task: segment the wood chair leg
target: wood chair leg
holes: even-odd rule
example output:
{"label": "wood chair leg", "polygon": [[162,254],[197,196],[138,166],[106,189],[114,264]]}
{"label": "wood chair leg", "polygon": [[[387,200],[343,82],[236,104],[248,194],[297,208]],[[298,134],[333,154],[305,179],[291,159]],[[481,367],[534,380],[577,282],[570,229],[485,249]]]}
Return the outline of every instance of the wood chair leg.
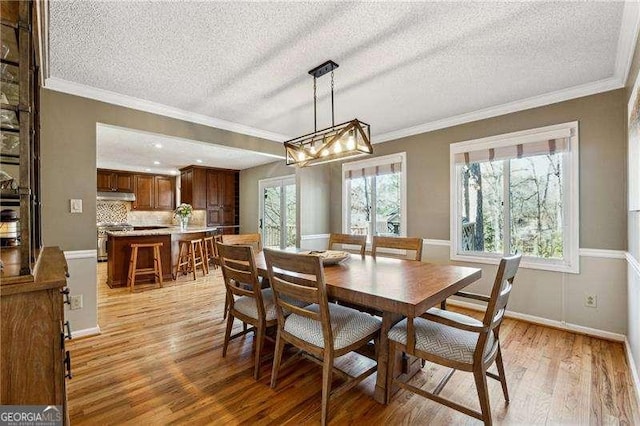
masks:
{"label": "wood chair leg", "polygon": [[155,248],[154,246],[154,254],[156,266],[157,267],[159,284],[160,288],[164,287],[163,286],[163,275],[162,268],[160,251],[160,247],[156,246]]}
{"label": "wood chair leg", "polygon": [[506,378],[500,346],[498,346],[498,350],[496,358],[496,364],[502,387],[505,400],[508,405],[509,401],[509,397],[507,385]]}
{"label": "wood chair leg", "polygon": [[137,267],[137,257],[138,251],[137,247],[134,247],[132,252],[131,277],[130,292],[134,292],[135,281],[136,277],[135,271]]}
{"label": "wood chair leg", "polygon": [[259,380],[260,372],[260,367],[261,355],[264,342],[264,337],[266,330],[264,324],[259,324],[256,328],[255,341],[254,376],[254,380]]}
{"label": "wood chair leg", "polygon": [[283,352],[284,348],[284,341],[281,337],[279,331],[276,336],[276,345],[274,353],[274,357],[273,361],[272,372],[270,387],[274,388],[276,387],[277,379],[282,357]]}
{"label": "wood chair leg", "polygon": [[191,255],[190,259],[192,271],[191,271],[193,275],[193,279],[195,280],[197,279],[196,274],[196,253],[195,255],[196,250],[193,244],[191,244]]}
{"label": "wood chair leg", "polygon": [[446,299],[444,300],[440,303],[440,309],[442,310],[446,310]]}
{"label": "wood chair leg", "polygon": [[223,358],[227,356],[226,355],[227,349],[231,334],[234,318],[232,315],[229,315],[227,319],[227,323],[225,333],[222,356]]}
{"label": "wood chair leg", "polygon": [[333,366],[333,357],[325,355],[323,362],[323,375],[322,392],[321,415],[321,425],[324,426],[328,423],[328,416],[329,400],[331,389]]}
{"label": "wood chair leg", "polygon": [[180,243],[180,245],[178,255],[177,262],[174,269],[173,278],[175,280],[177,279],[179,271],[183,257],[184,244]]}
{"label": "wood chair leg", "polygon": [[206,276],[209,272],[208,265],[208,261],[205,259],[203,249],[202,243],[198,243],[198,247],[200,259],[201,260],[203,276]]}
{"label": "wood chair leg", "polygon": [[229,305],[230,303],[228,293],[225,296],[225,303],[224,308],[223,319],[227,318]]}
{"label": "wood chair leg", "polygon": [[478,369],[473,372],[474,377],[477,389],[478,396],[480,404],[482,415],[485,426],[492,426],[492,419],[490,407],[489,396],[487,382],[486,372],[482,369]]}

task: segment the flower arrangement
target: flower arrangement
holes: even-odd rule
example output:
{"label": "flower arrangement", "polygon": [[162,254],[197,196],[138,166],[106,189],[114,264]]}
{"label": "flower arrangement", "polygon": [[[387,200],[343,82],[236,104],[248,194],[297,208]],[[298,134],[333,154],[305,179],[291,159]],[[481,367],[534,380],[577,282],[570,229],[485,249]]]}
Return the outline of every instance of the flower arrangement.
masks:
{"label": "flower arrangement", "polygon": [[191,205],[186,203],[182,203],[175,209],[174,216],[176,216],[182,218],[187,218],[191,216],[193,209]]}

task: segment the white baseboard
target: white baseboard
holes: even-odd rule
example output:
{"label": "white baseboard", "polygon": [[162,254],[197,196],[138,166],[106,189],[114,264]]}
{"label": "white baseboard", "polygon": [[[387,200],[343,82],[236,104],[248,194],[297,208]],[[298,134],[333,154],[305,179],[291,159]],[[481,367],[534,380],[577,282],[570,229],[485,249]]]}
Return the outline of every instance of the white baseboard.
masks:
{"label": "white baseboard", "polygon": [[[619,342],[624,342],[626,338],[625,335],[573,324],[562,321],[553,320],[531,315],[511,311],[507,311],[504,317],[521,320],[532,323],[591,336]],[[447,304],[475,310],[484,311],[485,307],[483,305],[451,299],[447,299]]]}
{"label": "white baseboard", "polygon": [[630,371],[631,371],[632,380],[635,388],[635,393],[638,406],[640,406],[640,378],[637,367],[635,363],[628,339],[625,337],[624,343],[626,356]]}
{"label": "white baseboard", "polygon": [[639,262],[631,253],[627,252],[626,254],[626,258],[628,263],[634,270],[639,277],[640,275],[640,264]]}
{"label": "white baseboard", "polygon": [[72,338],[77,338],[93,336],[102,334],[99,326],[94,327],[80,330],[75,330],[71,332]]}

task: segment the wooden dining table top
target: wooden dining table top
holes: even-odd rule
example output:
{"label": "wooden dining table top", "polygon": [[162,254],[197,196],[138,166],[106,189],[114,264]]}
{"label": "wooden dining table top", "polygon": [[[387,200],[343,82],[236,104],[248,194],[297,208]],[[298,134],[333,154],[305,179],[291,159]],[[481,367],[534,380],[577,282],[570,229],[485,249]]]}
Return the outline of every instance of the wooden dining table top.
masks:
{"label": "wooden dining table top", "polygon": [[[410,317],[416,317],[458,291],[481,278],[481,269],[461,266],[436,264],[412,260],[385,257],[361,256],[352,253],[349,258],[338,264],[325,266],[324,271],[328,294],[331,298]],[[262,250],[255,257],[258,272],[262,277],[267,275],[266,264]]]}

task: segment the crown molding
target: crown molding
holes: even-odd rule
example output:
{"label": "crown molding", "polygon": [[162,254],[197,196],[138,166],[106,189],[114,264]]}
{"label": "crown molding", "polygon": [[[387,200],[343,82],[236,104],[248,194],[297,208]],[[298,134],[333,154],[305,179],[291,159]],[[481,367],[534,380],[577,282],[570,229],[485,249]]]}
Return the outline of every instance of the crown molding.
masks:
{"label": "crown molding", "polygon": [[185,121],[208,126],[250,136],[261,138],[277,142],[282,142],[291,138],[284,135],[259,129],[244,125],[195,113],[142,99],[73,82],[55,77],[50,77],[45,80],[44,87],[47,89],[96,100],[107,103],[134,109]]}
{"label": "crown molding", "polygon": [[640,28],[640,4],[637,2],[631,2],[627,1],[624,5],[620,32],[618,40],[617,52],[615,66],[615,76],[619,78],[625,86],[629,74],[634,54]]}
{"label": "crown molding", "polygon": [[450,117],[395,131],[371,137],[375,144],[446,128],[471,122],[490,118],[520,111],[543,106],[581,97],[618,89],[624,86],[622,79],[615,77],[605,79],[577,86],[508,103]]}

